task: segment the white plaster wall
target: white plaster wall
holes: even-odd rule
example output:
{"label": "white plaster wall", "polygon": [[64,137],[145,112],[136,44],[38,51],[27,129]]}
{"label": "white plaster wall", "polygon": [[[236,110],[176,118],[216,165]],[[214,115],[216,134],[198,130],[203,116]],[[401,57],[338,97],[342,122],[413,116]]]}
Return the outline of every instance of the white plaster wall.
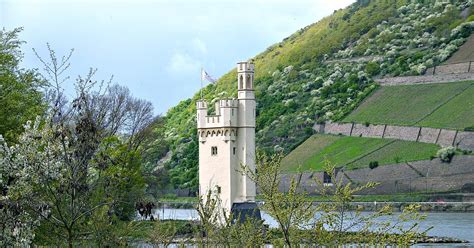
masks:
{"label": "white plaster wall", "polygon": [[[200,187],[199,191],[201,195],[206,195],[209,190],[215,191],[217,186],[221,186],[220,198],[222,202],[222,207],[230,210],[232,202],[232,194],[231,189],[234,188],[233,181],[231,177],[231,172],[233,165],[231,164],[232,158],[231,160],[232,152],[232,145],[236,141],[223,141],[223,136],[215,136],[211,137],[207,137],[205,142],[200,142],[199,147],[199,181]],[[211,155],[211,147],[217,146],[218,151],[216,156]]]}

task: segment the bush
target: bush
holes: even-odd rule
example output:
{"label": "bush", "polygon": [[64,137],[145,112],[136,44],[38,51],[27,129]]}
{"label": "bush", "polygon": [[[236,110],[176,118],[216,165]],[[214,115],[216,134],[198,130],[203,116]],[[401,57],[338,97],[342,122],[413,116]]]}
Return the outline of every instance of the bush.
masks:
{"label": "bush", "polygon": [[378,167],[379,165],[378,161],[371,161],[369,164],[369,168],[372,169],[374,169]]}
{"label": "bush", "polygon": [[444,147],[437,151],[437,157],[439,157],[442,162],[447,162],[447,163],[451,162],[452,159],[455,154],[456,149],[454,147],[450,146],[448,147]]}
{"label": "bush", "polygon": [[469,126],[471,127],[466,127],[465,126],[464,131],[474,131],[474,126]]}

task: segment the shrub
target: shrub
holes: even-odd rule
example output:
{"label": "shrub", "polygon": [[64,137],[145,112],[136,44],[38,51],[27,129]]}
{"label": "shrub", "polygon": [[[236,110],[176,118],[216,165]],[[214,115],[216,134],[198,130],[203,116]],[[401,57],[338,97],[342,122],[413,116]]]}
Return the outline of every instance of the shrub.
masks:
{"label": "shrub", "polygon": [[372,169],[374,169],[378,167],[379,165],[378,161],[371,161],[369,164],[369,168]]}
{"label": "shrub", "polygon": [[395,164],[396,163],[400,163],[401,159],[399,156],[398,156],[394,157]]}
{"label": "shrub", "polygon": [[466,127],[465,126],[464,131],[474,131],[474,126],[469,126],[471,127]]}
{"label": "shrub", "polygon": [[451,162],[452,159],[455,154],[456,149],[454,147],[450,146],[448,147],[444,147],[437,151],[437,157],[439,157],[442,162],[447,162],[447,163]]}

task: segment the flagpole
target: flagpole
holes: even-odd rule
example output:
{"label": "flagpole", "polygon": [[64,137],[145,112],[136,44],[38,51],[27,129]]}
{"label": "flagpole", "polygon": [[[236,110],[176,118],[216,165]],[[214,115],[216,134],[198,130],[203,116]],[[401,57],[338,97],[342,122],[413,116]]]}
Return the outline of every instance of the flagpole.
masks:
{"label": "flagpole", "polygon": [[202,77],[203,69],[201,66],[200,78],[201,88],[200,88],[201,102],[203,99],[203,95],[202,90],[203,86]]}

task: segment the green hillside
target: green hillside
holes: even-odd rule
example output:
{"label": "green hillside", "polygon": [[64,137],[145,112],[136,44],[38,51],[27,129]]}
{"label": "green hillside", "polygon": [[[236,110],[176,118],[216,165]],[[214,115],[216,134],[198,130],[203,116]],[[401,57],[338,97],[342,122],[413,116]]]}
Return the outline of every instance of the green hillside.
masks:
{"label": "green hillside", "polygon": [[302,144],[286,156],[283,161],[283,170],[287,172],[308,171],[319,171],[323,170],[325,158],[338,166],[344,166],[348,169],[355,169],[368,167],[370,162],[376,161],[381,165],[391,164],[406,161],[413,161],[429,159],[434,156],[440,147],[438,145],[398,140],[341,136],[317,134],[309,138]]}
{"label": "green hillside", "polygon": [[[253,58],[256,70],[255,82],[257,102],[257,124],[256,143],[258,148],[270,152],[281,151],[288,153],[312,135],[311,127],[315,122],[329,120],[340,121],[377,87],[373,83],[372,77],[377,76],[418,75],[428,67],[442,63],[461,45],[472,32],[474,15],[464,18],[459,14],[467,8],[472,8],[468,0],[456,1],[449,3],[412,3],[406,0],[387,1],[383,0],[359,0],[347,8],[335,11],[332,15],[301,29],[282,41],[270,47]],[[164,164],[164,177],[169,178],[171,187],[186,188],[197,188],[197,144],[195,116],[195,102],[199,97],[198,93],[191,99],[184,100],[169,110],[165,117],[164,125],[155,129],[154,136],[149,138],[149,142],[160,140],[165,142],[172,158]],[[232,69],[220,78],[217,83],[206,86],[203,90],[204,98],[211,103],[217,99],[225,97],[236,97],[236,71]],[[146,144],[147,149],[145,156],[149,158],[147,168],[151,168],[158,162],[157,153],[163,153]],[[365,59],[354,61],[350,59],[364,56]]]}
{"label": "green hillside", "polygon": [[386,86],[379,89],[353,112],[342,121],[351,122],[381,124],[412,125],[433,127],[440,128],[463,129],[474,125],[474,82],[461,82],[455,83],[416,85],[396,86]]}

